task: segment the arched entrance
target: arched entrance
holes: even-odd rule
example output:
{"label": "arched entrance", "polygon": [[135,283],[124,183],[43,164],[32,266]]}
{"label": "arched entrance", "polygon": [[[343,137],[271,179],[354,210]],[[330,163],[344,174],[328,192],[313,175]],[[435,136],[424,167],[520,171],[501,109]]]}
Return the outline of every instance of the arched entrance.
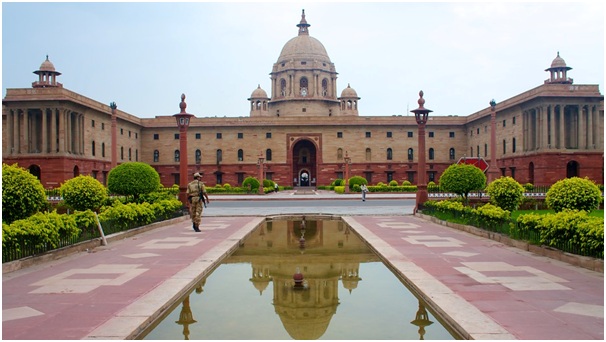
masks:
{"label": "arched entrance", "polygon": [[309,140],[303,139],[293,144],[292,155],[292,166],[293,186],[303,186],[301,187],[315,186],[317,177],[316,164],[317,150],[315,145]]}
{"label": "arched entrance", "polygon": [[574,177],[578,177],[579,173],[579,166],[578,162],[574,161],[571,161],[567,163],[566,172],[566,177],[569,178]]}
{"label": "arched entrance", "polygon": [[76,166],[74,166],[73,172],[73,176],[74,178],[79,176],[80,174],[79,168],[76,164]]}
{"label": "arched entrance", "polygon": [[32,165],[30,165],[28,169],[29,173],[33,175],[39,179],[37,180],[41,180],[41,170],[39,166],[34,164]]}

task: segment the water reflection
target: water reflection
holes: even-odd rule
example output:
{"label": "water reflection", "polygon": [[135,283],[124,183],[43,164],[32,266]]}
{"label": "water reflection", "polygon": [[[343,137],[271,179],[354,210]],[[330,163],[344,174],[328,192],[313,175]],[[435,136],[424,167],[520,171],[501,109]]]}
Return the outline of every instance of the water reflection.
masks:
{"label": "water reflection", "polygon": [[[377,256],[340,220],[311,220],[303,218],[298,220],[277,220],[269,221],[257,228],[244,242],[209,278],[213,278],[221,269],[230,265],[250,267],[251,273],[249,283],[258,295],[259,300],[240,298],[231,287],[242,289],[240,279],[233,280],[234,284],[224,280],[217,280],[226,292],[215,307],[208,303],[191,310],[189,294],[167,319],[180,310],[178,320],[170,320],[171,324],[177,324],[184,339],[190,339],[190,326],[199,324],[194,316],[199,314],[205,328],[197,332],[195,339],[308,339],[423,339],[426,333],[425,328],[433,323],[425,308],[382,264]],[[176,339],[174,328],[162,321],[144,339]],[[365,265],[366,272],[373,275],[358,297],[356,292],[362,281],[360,266]],[[433,339],[451,339],[454,338],[439,323]],[[261,312],[267,308],[269,297],[275,314],[279,317],[280,325],[275,325],[275,319]],[[347,295],[346,308],[337,314],[337,309],[340,305],[339,288]],[[391,315],[393,310],[406,310],[408,318]],[[196,293],[202,293],[206,279],[196,286]],[[219,311],[225,309],[230,315],[219,319]],[[236,311],[246,317],[246,323],[237,317]],[[401,328],[403,318],[410,327]],[[379,273],[373,265],[380,266],[384,273]],[[225,308],[233,300],[235,308]],[[365,337],[367,330],[375,330]],[[214,279],[208,284],[217,284]],[[364,329],[364,324],[368,324],[368,329]],[[389,282],[382,278],[390,278]]]}

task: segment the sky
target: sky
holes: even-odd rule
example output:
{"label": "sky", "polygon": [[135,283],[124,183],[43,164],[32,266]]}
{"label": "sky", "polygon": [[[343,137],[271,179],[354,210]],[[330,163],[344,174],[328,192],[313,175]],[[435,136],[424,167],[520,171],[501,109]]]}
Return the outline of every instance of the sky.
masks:
{"label": "sky", "polygon": [[576,84],[597,84],[604,94],[604,2],[585,2],[300,2],[34,2],[2,2],[2,98],[8,88],[29,88],[38,77],[32,72],[38,69],[47,56],[61,74],[58,78],[65,88],[102,103],[116,102],[119,109],[141,118],[178,114],[181,94],[186,94],[187,112],[198,117],[248,117],[250,112],[248,98],[258,85],[271,95],[270,73],[286,42],[297,35],[301,12],[304,8],[310,34],[323,44],[338,73],[337,94],[350,85],[359,94],[359,116],[413,115],[409,111],[417,108],[418,92],[423,89],[426,107],[435,115],[469,115],[488,107],[492,99],[499,102],[541,85],[549,78],[548,69],[558,52],[572,70],[567,72]]}

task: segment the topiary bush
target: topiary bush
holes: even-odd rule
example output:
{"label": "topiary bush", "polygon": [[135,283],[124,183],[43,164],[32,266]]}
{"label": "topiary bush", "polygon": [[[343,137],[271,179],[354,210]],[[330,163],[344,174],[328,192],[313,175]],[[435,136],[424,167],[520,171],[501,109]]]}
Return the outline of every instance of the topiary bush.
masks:
{"label": "topiary bush", "polygon": [[391,186],[398,186],[398,182],[394,180],[391,180],[388,185]]}
{"label": "topiary bush", "polygon": [[490,197],[490,202],[495,205],[496,205],[504,210],[511,211],[517,210],[524,199],[524,187],[511,177],[507,176],[505,177],[501,177],[488,184],[485,190]]}
{"label": "topiary bush", "polygon": [[35,213],[48,207],[48,204],[44,188],[38,179],[28,171],[16,164],[10,165],[2,163],[2,222],[11,223],[16,220],[26,218]]}
{"label": "topiary bush", "polygon": [[546,195],[545,200],[549,208],[556,212],[560,212],[566,209],[573,210],[582,210],[589,211],[597,209],[602,200],[602,196],[601,192],[596,184],[587,178],[572,177],[561,180],[552,185]]}
{"label": "topiary bush", "polygon": [[337,186],[343,186],[345,185],[345,181],[342,179],[335,179],[330,185],[334,187]]}
{"label": "topiary bush", "polygon": [[403,180],[401,185],[404,186],[409,186],[413,184],[409,181],[407,180]]}
{"label": "topiary bush", "polygon": [[367,180],[363,177],[359,176],[354,176],[349,179],[349,188],[350,190],[354,190],[355,185],[357,185],[359,190],[359,187],[363,184],[367,185],[368,184]]}
{"label": "topiary bush", "polygon": [[112,169],[108,174],[107,185],[110,193],[127,196],[133,196],[135,202],[137,202],[140,195],[146,194],[158,190],[161,186],[160,177],[156,170],[148,164],[140,162],[128,162],[119,165]]}
{"label": "topiary bush", "polygon": [[81,175],[68,180],[60,186],[61,195],[66,204],[74,210],[84,211],[88,209],[96,211],[103,205],[108,196],[107,193],[107,189],[97,180],[91,176]]}
{"label": "topiary bush", "polygon": [[242,187],[248,191],[251,192],[257,192],[259,188],[260,182],[256,178],[249,176],[242,182]]}
{"label": "topiary bush", "polygon": [[471,191],[480,190],[484,188],[486,184],[486,176],[478,167],[467,164],[452,164],[443,172],[439,179],[440,187],[443,191],[451,192],[461,196],[464,200],[466,206],[469,202],[468,195]]}

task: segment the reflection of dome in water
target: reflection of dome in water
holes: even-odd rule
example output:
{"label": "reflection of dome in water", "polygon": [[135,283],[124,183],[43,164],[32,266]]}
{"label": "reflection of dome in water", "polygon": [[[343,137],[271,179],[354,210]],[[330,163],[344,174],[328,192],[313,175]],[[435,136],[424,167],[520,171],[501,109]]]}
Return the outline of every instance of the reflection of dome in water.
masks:
{"label": "reflection of dome in water", "polygon": [[318,308],[275,308],[285,329],[292,338],[298,340],[316,340],[323,336],[329,325],[332,317],[336,311],[336,306],[332,307]]}
{"label": "reflection of dome in water", "polygon": [[255,278],[249,280],[254,284],[252,285],[258,290],[261,295],[263,292],[268,286],[271,279],[267,278],[259,279],[253,279]]}

